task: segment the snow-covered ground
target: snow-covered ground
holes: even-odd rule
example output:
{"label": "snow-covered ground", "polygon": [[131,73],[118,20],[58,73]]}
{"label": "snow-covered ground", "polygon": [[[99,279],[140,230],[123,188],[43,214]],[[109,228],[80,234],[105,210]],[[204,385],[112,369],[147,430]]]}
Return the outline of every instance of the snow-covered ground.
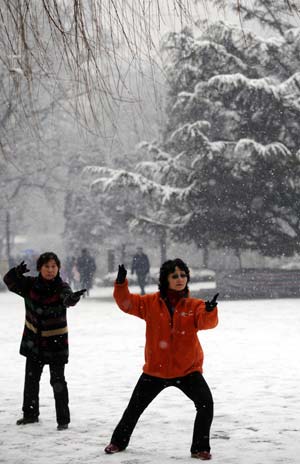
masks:
{"label": "snow-covered ground", "polygon": [[[40,396],[40,423],[18,427],[14,424],[21,414],[25,359],[18,352],[24,317],[23,299],[8,292],[0,293],[0,322],[1,326],[0,357],[1,372],[0,381],[0,463],[11,464],[117,464],[166,464],[191,462],[189,450],[195,413],[193,404],[178,390],[172,387],[164,391],[147,409],[138,423],[129,446],[125,452],[114,455],[105,455],[103,449],[109,441],[111,434],[125,407],[140,373],[143,362],[144,322],[134,317],[123,314],[108,297],[107,291],[98,289],[68,312],[70,339],[70,361],[66,368],[70,396],[71,424],[67,431],[57,432],[52,391],[49,382],[49,372],[46,366],[42,377]],[[299,366],[300,330],[300,301],[296,299],[228,302],[219,302],[219,326],[215,329],[198,333],[205,352],[204,374],[213,392],[215,404],[215,416],[211,432],[213,463],[218,464],[298,464],[300,453],[300,370]]]}

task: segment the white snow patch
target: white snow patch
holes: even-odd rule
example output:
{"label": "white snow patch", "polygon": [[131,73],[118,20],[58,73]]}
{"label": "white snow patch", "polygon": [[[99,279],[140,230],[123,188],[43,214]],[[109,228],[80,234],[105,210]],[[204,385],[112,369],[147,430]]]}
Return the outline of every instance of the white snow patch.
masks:
{"label": "white snow patch", "polygon": [[[4,464],[97,464],[110,463],[127,464],[186,463],[191,462],[189,450],[195,414],[193,403],[176,388],[168,388],[158,396],[144,413],[138,423],[127,451],[114,456],[105,455],[103,450],[124,410],[140,374],[143,363],[145,325],[142,320],[122,313],[113,302],[86,298],[75,307],[68,310],[70,338],[70,361],[66,368],[66,378],[69,386],[71,417],[70,429],[61,433],[56,430],[53,393],[49,383],[49,372],[47,367],[42,375],[40,397],[40,423],[19,427],[14,424],[21,414],[25,359],[18,352],[24,319],[23,301],[18,296],[5,292],[0,294],[1,349],[0,354],[1,375],[0,380],[1,401],[0,408],[0,462]],[[297,361],[300,345],[299,336],[300,330],[299,299],[232,301],[222,302],[220,294],[219,311],[219,327],[198,333],[205,353],[204,375],[212,390],[215,404],[215,415],[211,432],[212,464],[298,464],[300,452],[300,419],[299,396],[300,370]]]}

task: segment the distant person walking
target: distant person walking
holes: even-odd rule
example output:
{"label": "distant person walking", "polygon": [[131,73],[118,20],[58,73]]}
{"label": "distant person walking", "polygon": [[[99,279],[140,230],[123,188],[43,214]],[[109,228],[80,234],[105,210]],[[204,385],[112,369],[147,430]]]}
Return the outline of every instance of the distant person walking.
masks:
{"label": "distant person walking", "polygon": [[17,425],[23,425],[39,422],[39,384],[44,365],[48,363],[50,371],[50,383],[53,389],[56,409],[57,429],[62,430],[67,429],[70,421],[68,390],[64,375],[65,365],[68,361],[68,342],[67,307],[76,305],[84,293],[85,289],[73,293],[68,284],[61,279],[59,272],[61,266],[60,261],[56,254],[52,252],[45,252],[37,258],[36,268],[39,273],[37,277],[23,276],[30,271],[24,261],[15,267],[9,270],[3,279],[9,290],[23,297],[25,301],[25,324],[20,349],[20,354],[26,357],[25,381],[23,401],[23,417],[17,421]]}
{"label": "distant person walking", "polygon": [[131,269],[132,274],[136,273],[138,282],[138,284],[140,287],[141,291],[141,295],[145,295],[145,289],[147,274],[148,274],[150,269],[150,265],[148,257],[143,251],[143,247],[138,247],[136,253],[133,257]]}
{"label": "distant person walking", "polygon": [[87,295],[89,295],[89,292],[93,285],[94,276],[96,269],[96,265],[95,260],[90,254],[88,250],[85,247],[81,252],[81,254],[77,260],[77,268],[80,275],[80,280],[81,286],[87,289]]}
{"label": "distant person walking", "polygon": [[77,268],[76,258],[74,256],[66,258],[64,269],[67,281],[73,288],[77,288],[79,279],[80,278],[76,279],[76,271],[78,275],[79,274]]}
{"label": "distant person walking", "polygon": [[[210,429],[213,418],[213,400],[211,392],[202,374],[203,356],[203,351],[197,335],[198,331],[214,328],[218,324],[217,293],[211,302],[189,297],[188,285],[190,278],[189,268],[180,258],[165,262],[160,269],[159,284],[159,291],[154,293],[145,295],[131,294],[128,288],[127,273],[124,265],[120,265],[114,288],[114,298],[120,309],[128,314],[136,316],[144,320],[146,325],[145,363],[143,367],[143,372],[136,385],[129,402],[120,421],[112,434],[111,441],[105,448],[106,454],[113,454],[125,450],[140,416],[157,395],[168,387],[175,387],[180,389],[188,398],[194,402],[196,413],[191,449],[191,457],[203,460],[211,460],[210,445]],[[177,421],[180,420],[180,408]]]}

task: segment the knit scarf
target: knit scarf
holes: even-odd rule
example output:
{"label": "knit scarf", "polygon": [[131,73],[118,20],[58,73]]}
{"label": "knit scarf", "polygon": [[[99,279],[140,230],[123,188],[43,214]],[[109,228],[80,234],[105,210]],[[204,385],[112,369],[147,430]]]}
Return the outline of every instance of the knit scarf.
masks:
{"label": "knit scarf", "polygon": [[41,296],[42,297],[46,297],[46,298],[51,295],[60,291],[62,284],[62,280],[58,272],[57,276],[52,280],[49,280],[43,279],[40,272],[38,276],[35,280],[34,287],[33,285],[34,292]]}
{"label": "knit scarf", "polygon": [[180,291],[168,289],[166,293],[165,301],[169,310],[171,315],[173,314],[176,306],[180,299],[186,297],[186,289]]}

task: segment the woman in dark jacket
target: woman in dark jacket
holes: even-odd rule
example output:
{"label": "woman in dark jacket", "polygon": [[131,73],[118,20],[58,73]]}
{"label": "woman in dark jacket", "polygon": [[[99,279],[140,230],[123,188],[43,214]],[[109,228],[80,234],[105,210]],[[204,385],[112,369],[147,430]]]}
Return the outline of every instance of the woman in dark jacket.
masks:
{"label": "woman in dark jacket", "polygon": [[39,384],[44,365],[48,363],[50,371],[50,382],[54,393],[58,430],[67,429],[70,419],[67,383],[64,374],[65,365],[68,361],[68,331],[66,310],[68,306],[75,306],[86,289],[73,292],[67,283],[62,281],[59,272],[61,266],[60,261],[56,254],[52,252],[45,252],[37,259],[37,270],[40,274],[36,277],[24,276],[29,270],[24,262],[8,271],[3,279],[9,290],[24,298],[26,311],[24,329],[20,349],[20,354],[26,357],[25,381],[23,403],[23,417],[17,421],[17,425],[23,425],[39,421]]}

